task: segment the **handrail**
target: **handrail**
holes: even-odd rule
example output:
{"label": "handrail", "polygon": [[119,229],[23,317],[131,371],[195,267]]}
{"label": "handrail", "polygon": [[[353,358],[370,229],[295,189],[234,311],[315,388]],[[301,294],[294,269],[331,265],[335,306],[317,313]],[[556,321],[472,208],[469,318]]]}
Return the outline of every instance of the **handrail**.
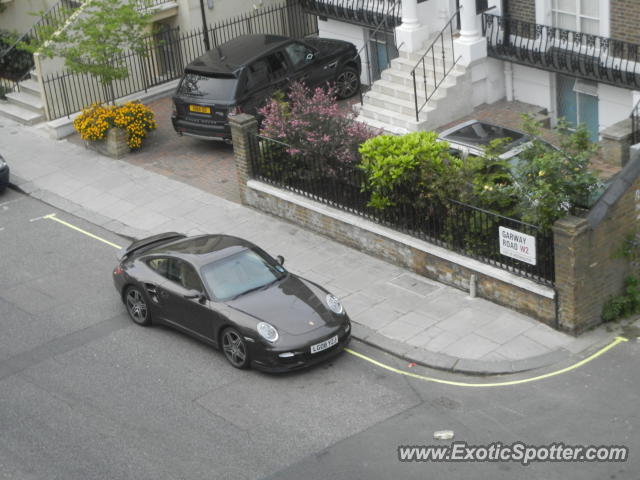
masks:
{"label": "handrail", "polygon": [[[419,122],[419,114],[457,63],[460,58],[459,55],[456,59],[455,54],[453,38],[453,22],[457,17],[462,7],[459,7],[441,30],[411,71],[411,75],[413,80],[415,113],[416,117],[416,122]],[[416,81],[416,72],[421,65],[422,67],[424,93],[426,98],[422,105],[418,107],[418,89]],[[439,81],[436,72],[436,60],[434,52],[434,48],[439,40],[442,51],[442,59],[443,75]],[[432,91],[429,94],[427,83],[427,75],[425,59],[430,52],[432,61],[434,86]],[[447,70],[444,46],[444,32],[449,29],[451,44],[451,65]]]}
{"label": "handrail", "polygon": [[630,117],[632,126],[632,146],[640,142],[640,99],[632,110]]}
{"label": "handrail", "polygon": [[[59,0],[42,14],[42,16],[24,33],[12,44],[6,49],[0,53],[0,61],[19,44],[24,41],[27,37],[34,36],[37,38],[38,34],[38,27],[48,25],[50,21],[50,17],[55,17],[58,15],[58,11],[63,9],[68,4],[79,3],[68,0]],[[55,18],[55,20],[65,20],[69,17],[64,15],[59,18]],[[73,7],[69,7],[67,8],[73,9]]]}

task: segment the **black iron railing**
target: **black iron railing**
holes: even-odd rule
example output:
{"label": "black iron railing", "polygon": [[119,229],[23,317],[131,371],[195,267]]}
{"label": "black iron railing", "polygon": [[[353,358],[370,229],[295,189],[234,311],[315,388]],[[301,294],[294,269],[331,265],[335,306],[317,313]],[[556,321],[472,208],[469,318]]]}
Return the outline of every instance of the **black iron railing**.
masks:
{"label": "black iron railing", "polygon": [[[127,78],[113,82],[109,88],[105,87],[97,77],[67,71],[47,76],[43,80],[44,94],[49,120],[69,116],[95,102],[110,102],[112,96],[119,98],[139,92],[145,92],[150,88],[181,77],[185,66],[193,60],[205,53],[204,32],[201,28],[183,34],[176,28],[147,37],[144,41],[144,56],[132,52],[121,57],[115,63],[125,65],[129,73]],[[303,11],[297,3],[264,8],[250,14],[241,15],[209,26],[208,35],[213,47],[228,41],[240,35],[265,33],[290,36],[298,38],[317,33],[317,18]]]}
{"label": "black iron railing", "polygon": [[[419,115],[422,110],[457,63],[459,59],[455,54],[453,39],[454,27],[454,20],[457,20],[459,8],[451,17],[447,23],[436,36],[424,54],[416,64],[411,72],[413,83],[413,94],[414,100],[416,121],[419,122]],[[420,93],[424,98],[424,100],[419,99]],[[450,44],[450,51],[445,50]],[[435,49],[439,48],[439,52]]]}
{"label": "black iron railing", "polygon": [[640,88],[640,45],[604,37],[484,13],[482,17],[483,23],[483,32],[487,40],[488,56],[542,69],[631,89]]}
{"label": "black iron railing", "polygon": [[[552,232],[543,230],[536,226],[456,201],[434,202],[426,207],[418,207],[414,204],[405,204],[399,207],[391,207],[380,210],[368,206],[370,195],[361,188],[365,183],[364,173],[356,167],[313,155],[291,155],[289,145],[256,134],[250,141],[251,170],[254,178],[370,220],[396,230],[430,242],[546,285],[554,285],[554,248]],[[536,249],[536,261],[534,265],[500,254],[500,227],[504,227],[535,237]]]}
{"label": "black iron railing", "polygon": [[388,21],[391,27],[399,26],[401,19],[400,2],[392,0],[300,0],[300,3],[307,12],[323,17],[332,18],[351,23],[367,26],[375,26],[379,24],[383,21],[385,16],[389,17]]}
{"label": "black iron railing", "polygon": [[640,143],[640,101],[637,102],[630,116],[631,120],[632,128],[632,145],[636,145],[636,144]]}

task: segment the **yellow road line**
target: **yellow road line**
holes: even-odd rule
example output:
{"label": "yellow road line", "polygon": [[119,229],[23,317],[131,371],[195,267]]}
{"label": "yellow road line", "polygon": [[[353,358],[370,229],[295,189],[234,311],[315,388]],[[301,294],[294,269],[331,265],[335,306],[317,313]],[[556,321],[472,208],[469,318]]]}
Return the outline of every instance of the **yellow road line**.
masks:
{"label": "yellow road line", "polygon": [[53,220],[67,227],[84,234],[85,235],[118,249],[122,248],[121,246],[107,240],[89,232],[58,218],[54,212],[41,218]]}
{"label": "yellow road line", "polygon": [[478,388],[509,386],[538,381],[572,371],[590,362],[621,343],[629,340],[619,336],[610,343],[590,356],[580,361],[565,368],[533,377],[510,381],[491,383],[472,383],[452,381],[420,375],[415,373],[405,371],[385,364],[358,352],[354,351],[349,348],[345,348],[345,351],[353,355],[379,367],[395,373],[430,382],[454,386]]}

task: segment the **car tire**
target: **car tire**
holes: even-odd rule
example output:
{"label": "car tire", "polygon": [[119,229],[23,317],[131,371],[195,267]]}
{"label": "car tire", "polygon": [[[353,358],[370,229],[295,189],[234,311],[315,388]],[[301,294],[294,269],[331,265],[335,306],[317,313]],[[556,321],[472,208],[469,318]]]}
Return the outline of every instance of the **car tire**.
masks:
{"label": "car tire", "polygon": [[144,295],[138,287],[130,286],[126,289],[124,297],[125,303],[128,313],[133,322],[142,326],[146,326],[151,325],[152,321],[147,302]]}
{"label": "car tire", "polygon": [[250,362],[247,345],[242,336],[235,328],[229,327],[222,332],[221,339],[221,347],[228,362],[234,367],[240,369],[245,369],[249,368]]}
{"label": "car tire", "polygon": [[355,68],[346,66],[342,69],[336,77],[335,85],[337,98],[340,100],[349,98],[355,95],[361,87],[359,74]]}

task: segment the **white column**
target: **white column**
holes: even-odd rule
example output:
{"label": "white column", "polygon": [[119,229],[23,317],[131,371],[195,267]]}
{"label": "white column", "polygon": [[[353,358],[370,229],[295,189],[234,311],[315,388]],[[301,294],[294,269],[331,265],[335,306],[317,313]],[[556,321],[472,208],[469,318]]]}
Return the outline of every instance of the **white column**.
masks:
{"label": "white column", "polygon": [[399,47],[403,50],[413,52],[422,48],[424,43],[428,37],[428,30],[426,26],[420,23],[417,0],[402,0],[401,6],[402,10],[402,24],[396,28],[396,36]]}
{"label": "white column", "polygon": [[406,29],[417,28],[420,24],[418,17],[417,8],[417,0],[403,0],[401,5],[402,15],[401,21],[402,25]]}
{"label": "white column", "polygon": [[460,13],[460,34],[461,40],[468,42],[476,41],[480,36],[477,26],[477,20],[475,0],[461,0],[460,3],[461,8]]}
{"label": "white column", "polygon": [[476,61],[487,57],[486,39],[481,34],[478,28],[478,17],[476,14],[476,9],[475,0],[460,0],[460,37],[454,40],[454,47],[456,56],[460,56],[460,64],[467,66]]}

